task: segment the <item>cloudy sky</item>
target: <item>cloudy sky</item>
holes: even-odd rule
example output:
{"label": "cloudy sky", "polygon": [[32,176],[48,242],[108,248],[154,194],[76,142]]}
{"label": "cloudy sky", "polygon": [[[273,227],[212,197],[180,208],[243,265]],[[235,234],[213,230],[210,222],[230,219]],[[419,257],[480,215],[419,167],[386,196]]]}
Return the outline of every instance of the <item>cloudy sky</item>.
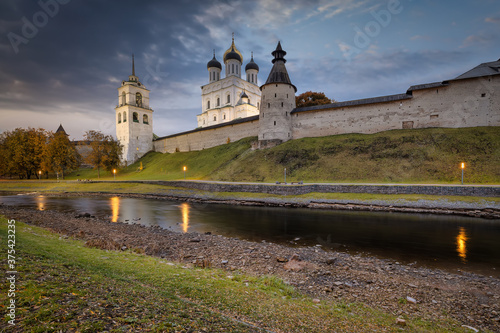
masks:
{"label": "cloudy sky", "polygon": [[201,86],[208,82],[206,63],[212,58],[213,48],[219,61],[230,44],[233,31],[236,45],[243,55],[245,67],[253,50],[255,60],[260,67],[259,84],[264,83],[271,67],[271,54],[279,40],[287,53],[287,67],[292,81],[300,93],[311,90],[324,92],[329,97],[341,101],[402,93],[411,85],[451,79],[479,64],[500,59],[500,2],[496,0],[389,0],[176,0],[132,0],[109,1],[93,0],[2,0],[0,4],[0,132],[20,127],[40,127],[55,131],[61,122],[72,139],[80,139],[86,130],[95,129],[114,135],[114,108],[117,103],[117,87],[131,72],[131,53],[135,54],[136,72],[143,84],[151,90],[150,103],[154,110],[154,132],[161,136],[196,128],[196,115],[201,112]]}

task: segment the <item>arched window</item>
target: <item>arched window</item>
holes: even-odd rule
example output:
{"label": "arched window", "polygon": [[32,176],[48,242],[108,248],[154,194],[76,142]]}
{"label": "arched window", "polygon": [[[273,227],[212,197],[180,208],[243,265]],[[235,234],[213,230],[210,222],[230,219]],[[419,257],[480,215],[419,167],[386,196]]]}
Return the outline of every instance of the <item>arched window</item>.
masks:
{"label": "arched window", "polygon": [[230,103],[230,96],[228,93],[227,98],[227,103]]}
{"label": "arched window", "polygon": [[137,123],[139,122],[138,118],[138,114],[137,112],[133,112],[133,122],[137,122]]}
{"label": "arched window", "polygon": [[221,98],[217,97],[217,106],[220,106],[220,99]]}
{"label": "arched window", "polygon": [[234,75],[235,71],[234,64],[232,64],[232,72]]}
{"label": "arched window", "polygon": [[122,121],[121,113],[118,113],[118,123],[119,125]]}
{"label": "arched window", "polygon": [[226,118],[226,114],[223,114],[223,120],[227,119]]}
{"label": "arched window", "polygon": [[121,105],[125,105],[126,103],[126,96],[125,92],[122,92],[121,101]]}
{"label": "arched window", "polygon": [[208,100],[207,103],[207,109],[210,109],[210,100]]}
{"label": "arched window", "polygon": [[203,125],[205,125],[205,118],[203,121]]}
{"label": "arched window", "polygon": [[123,112],[123,122],[126,122],[127,121],[127,117],[126,112]]}
{"label": "arched window", "polygon": [[143,116],[143,123],[145,124],[149,124],[148,119],[148,117],[145,113]]}
{"label": "arched window", "polygon": [[216,116],[214,116],[214,121],[216,121]]}
{"label": "arched window", "polygon": [[136,95],[136,106],[141,107],[142,107],[142,97],[141,93],[137,92]]}

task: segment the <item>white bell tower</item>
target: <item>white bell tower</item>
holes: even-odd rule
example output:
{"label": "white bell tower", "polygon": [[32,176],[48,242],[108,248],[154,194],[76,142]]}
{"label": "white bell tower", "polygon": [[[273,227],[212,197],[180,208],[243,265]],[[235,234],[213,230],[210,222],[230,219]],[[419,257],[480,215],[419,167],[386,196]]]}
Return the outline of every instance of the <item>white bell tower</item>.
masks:
{"label": "white bell tower", "polygon": [[129,76],[128,81],[122,81],[121,85],[118,89],[118,104],[115,109],[116,113],[116,135],[119,142],[123,145],[122,160],[126,165],[130,165],[148,152],[153,150],[153,111],[149,106],[149,95],[150,91],[144,87],[135,74],[135,68],[134,57],[132,54],[132,75]]}

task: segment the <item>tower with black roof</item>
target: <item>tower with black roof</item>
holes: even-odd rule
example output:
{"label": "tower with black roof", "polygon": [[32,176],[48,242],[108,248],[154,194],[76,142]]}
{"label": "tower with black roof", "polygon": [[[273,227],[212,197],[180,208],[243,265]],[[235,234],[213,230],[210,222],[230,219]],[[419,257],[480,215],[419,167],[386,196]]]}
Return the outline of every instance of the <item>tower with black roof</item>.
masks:
{"label": "tower with black roof", "polygon": [[287,54],[282,48],[281,44],[279,41],[276,49],[272,53],[274,59],[272,60],[273,66],[265,84],[260,87],[262,93],[261,106],[259,120],[259,132],[258,136],[259,142],[259,146],[262,148],[275,145],[292,139],[292,128],[291,111],[296,107],[295,96],[297,89],[291,82],[285,64],[287,60],[283,57]]}

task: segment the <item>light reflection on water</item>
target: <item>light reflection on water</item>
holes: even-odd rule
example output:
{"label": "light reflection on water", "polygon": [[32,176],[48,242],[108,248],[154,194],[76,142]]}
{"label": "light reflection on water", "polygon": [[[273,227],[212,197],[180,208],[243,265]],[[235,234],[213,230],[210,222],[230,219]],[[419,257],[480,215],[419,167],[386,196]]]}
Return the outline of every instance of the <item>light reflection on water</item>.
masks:
{"label": "light reflection on water", "polygon": [[459,228],[459,233],[456,240],[457,246],[457,251],[458,255],[463,263],[467,263],[467,251],[466,244],[468,239],[467,236],[466,230],[463,226]]}
{"label": "light reflection on water", "polygon": [[435,267],[454,269],[467,269],[498,276],[496,269],[500,270],[500,220],[487,220],[454,216],[321,210],[198,204],[185,202],[134,198],[112,197],[107,198],[91,197],[53,197],[25,195],[21,196],[0,196],[0,203],[44,210],[55,210],[72,213],[88,213],[114,222],[137,223],[160,227],[179,232],[206,232],[255,241],[263,240],[297,246],[322,244],[323,248],[354,253],[361,252],[408,263],[414,262]]}
{"label": "light reflection on water", "polygon": [[188,203],[182,203],[180,206],[180,207],[182,214],[182,228],[184,233],[186,233],[188,232],[189,224],[189,213],[190,207]]}

